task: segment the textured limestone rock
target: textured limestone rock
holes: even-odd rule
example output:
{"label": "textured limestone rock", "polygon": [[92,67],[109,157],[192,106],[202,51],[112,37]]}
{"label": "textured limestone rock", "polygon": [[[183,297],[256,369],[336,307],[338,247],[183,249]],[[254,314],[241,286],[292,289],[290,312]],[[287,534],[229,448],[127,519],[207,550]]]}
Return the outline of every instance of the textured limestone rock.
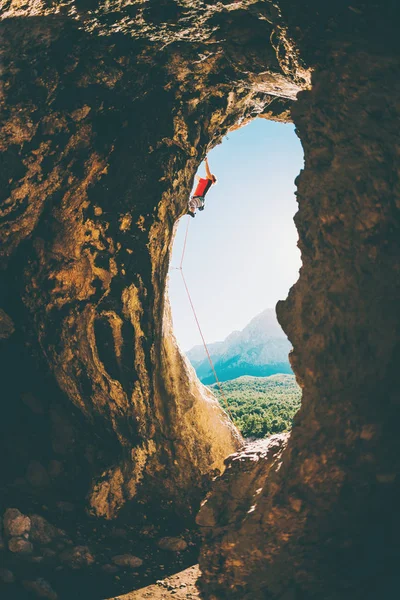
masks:
{"label": "textured limestone rock", "polygon": [[399,591],[396,562],[399,556],[399,521],[396,508],[399,497],[399,438],[394,432],[399,415],[399,397],[396,365],[399,359],[400,319],[399,235],[400,173],[397,159],[398,139],[392,123],[399,121],[399,57],[386,49],[360,45],[336,45],[328,64],[315,71],[312,90],[300,93],[291,113],[305,150],[305,167],[297,181],[299,209],[295,219],[299,233],[303,264],[300,277],[285,302],[277,304],[278,317],[294,347],[290,359],[303,392],[303,403],[286,447],[279,445],[271,456],[273,440],[265,443],[265,453],[234,455],[198,516],[206,537],[200,560],[204,598],[237,600],[294,599],[344,600],[396,596]]}
{"label": "textured limestone rock", "polygon": [[164,537],[159,540],[157,545],[160,549],[170,551],[177,552],[184,551],[187,547],[187,543],[184,539],[177,537]]}
{"label": "textured limestone rock", "polygon": [[251,514],[257,506],[258,498],[264,487],[270,471],[275,466],[280,463],[283,451],[287,444],[288,434],[279,434],[265,440],[261,440],[247,445],[243,451],[232,455],[225,461],[226,467],[223,477],[216,479],[212,490],[203,502],[196,520],[199,525],[204,528],[209,528],[209,532],[212,538],[219,536],[229,527],[234,526],[235,522],[240,522],[244,514]]}
{"label": "textured limestone rock", "polygon": [[30,554],[33,552],[33,547],[32,543],[28,540],[24,538],[20,537],[12,537],[8,542],[8,548],[10,552],[17,554],[23,554],[21,555]]}
{"label": "textured limestone rock", "polygon": [[308,74],[286,32],[279,8],[270,2],[247,1],[231,3],[153,2],[131,4],[102,2],[96,9],[84,2],[3,2],[0,29],[3,72],[1,148],[4,159],[0,231],[1,257],[0,287],[7,291],[1,305],[18,327],[2,349],[1,378],[9,416],[1,430],[5,457],[3,485],[20,473],[45,501],[49,463],[62,462],[56,488],[64,501],[66,492],[81,504],[86,497],[91,515],[112,519],[132,500],[141,511],[172,510],[189,516],[198,505],[210,476],[222,468],[225,457],[240,447],[241,439],[210,392],[200,385],[174,340],[165,288],[175,222],[184,212],[196,169],[207,150],[229,130],[259,115],[287,121],[288,109],[299,89],[307,86]]}
{"label": "textured limestone rock", "polygon": [[21,536],[30,532],[31,526],[31,521],[29,517],[21,513],[18,509],[14,508],[10,508],[5,511],[4,515],[3,520],[4,531],[6,535],[10,537],[15,536]]}
{"label": "textured limestone rock", "polygon": [[[186,516],[198,503],[211,476],[222,469],[225,456],[239,448],[241,441],[211,394],[200,385],[173,340],[165,286],[176,219],[183,214],[197,165],[223,134],[257,116],[287,121],[290,109],[305,150],[305,168],[298,180],[299,213],[296,218],[303,260],[301,276],[277,314],[293,345],[292,364],[304,392],[303,405],[285,450],[283,440],[234,458],[200,513],[207,534],[201,560],[204,597],[234,600],[353,600],[397,596],[400,528],[397,515],[399,492],[399,402],[397,372],[399,357],[399,184],[397,124],[399,120],[399,57],[396,2],[257,1],[215,2],[196,0],[135,2],[11,1],[1,2],[0,57],[2,68],[0,149],[2,153],[0,210],[1,400],[1,486],[12,506],[20,496],[44,503],[50,490],[27,470],[31,460],[49,475],[54,460],[63,466],[51,475],[55,500],[81,506],[86,498],[92,516],[111,518],[169,509]],[[92,565],[90,550],[67,551],[70,564]],[[298,91],[309,86],[305,64],[315,69],[313,88],[293,102]],[[222,504],[218,489],[226,490],[228,505]],[[17,546],[30,541],[12,538]]]}
{"label": "textured limestone rock", "polygon": [[75,546],[72,548],[70,548],[63,551],[60,556],[61,561],[73,569],[79,569],[91,566],[94,562],[94,558],[90,550],[87,546]]}
{"label": "textured limestone rock", "polygon": [[63,532],[48,522],[46,519],[39,515],[33,515],[30,517],[31,521],[31,525],[30,538],[33,543],[37,543],[41,545],[49,544],[55,540],[63,535]]}
{"label": "textured limestone rock", "polygon": [[122,567],[136,568],[143,565],[143,560],[131,554],[125,554],[121,555],[117,555],[112,558],[112,562],[116,565]]}

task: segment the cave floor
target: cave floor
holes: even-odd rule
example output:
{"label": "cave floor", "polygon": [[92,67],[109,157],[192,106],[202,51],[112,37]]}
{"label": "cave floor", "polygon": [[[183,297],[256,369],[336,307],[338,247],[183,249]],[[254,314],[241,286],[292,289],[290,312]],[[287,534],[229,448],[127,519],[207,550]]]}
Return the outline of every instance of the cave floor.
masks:
{"label": "cave floor", "polygon": [[182,571],[164,579],[158,581],[157,583],[121,596],[109,598],[108,600],[143,600],[141,599],[161,600],[171,598],[178,600],[194,600],[200,598],[199,591],[196,586],[196,581],[201,573],[197,564]]}
{"label": "cave floor", "polygon": [[33,581],[40,577],[51,585],[57,596],[57,600],[71,600],[71,598],[85,598],[85,600],[134,600],[150,598],[156,600],[167,598],[174,598],[178,600],[189,600],[201,598],[195,584],[200,573],[197,565],[187,567],[197,560],[198,548],[193,548],[181,553],[166,552],[148,546],[149,554],[140,553],[145,560],[143,566],[138,568],[120,567],[113,573],[105,573],[98,562],[89,568],[82,568],[78,570],[65,568],[61,572],[57,566],[55,570],[48,566],[37,569],[37,565],[28,560],[18,563],[1,565],[10,569],[15,577],[15,583],[7,584],[0,581],[0,598],[6,597],[10,600],[36,600],[37,594],[31,592],[26,588],[25,581]]}
{"label": "cave floor", "polygon": [[[29,583],[40,578],[50,585],[59,600],[69,600],[82,597],[86,600],[101,600],[107,598],[161,598],[199,598],[195,583],[199,571],[194,566],[198,560],[200,539],[197,527],[182,520],[160,515],[156,524],[151,524],[137,516],[129,523],[123,519],[110,522],[93,522],[80,507],[71,503],[67,510],[62,511],[50,499],[46,506],[42,505],[34,498],[25,497],[26,505],[18,505],[27,514],[39,514],[68,534],[42,545],[35,543],[32,554],[16,554],[7,550],[8,539],[0,547],[0,598],[6,597],[10,600],[32,600],[38,597],[28,589]],[[173,539],[179,538],[187,544],[183,549],[163,548],[159,546],[161,538],[169,537]],[[128,557],[139,557],[143,562],[139,566],[115,563],[115,559],[121,555]],[[78,554],[83,556],[83,560],[65,561],[65,554],[74,549],[79,550]],[[5,582],[1,575],[2,570],[12,574],[12,583]],[[9,497],[6,507],[16,507],[14,500]]]}

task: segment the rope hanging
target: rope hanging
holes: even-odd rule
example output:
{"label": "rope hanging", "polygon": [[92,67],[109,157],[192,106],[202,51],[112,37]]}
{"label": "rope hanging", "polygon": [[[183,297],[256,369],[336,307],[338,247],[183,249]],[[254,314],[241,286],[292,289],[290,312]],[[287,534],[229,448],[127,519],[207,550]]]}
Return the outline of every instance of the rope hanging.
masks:
{"label": "rope hanging", "polygon": [[184,285],[192,310],[204,347],[205,351],[221,395],[225,403],[228,414],[233,423],[234,421],[232,414],[229,408],[228,402],[223,390],[221,383],[217,375],[213,362],[204,337],[197,315],[186,281],[184,276],[183,267],[183,263],[185,255],[187,242],[190,219],[189,214],[188,217],[183,249],[181,259],[179,267],[172,267],[176,270],[179,270],[181,274]]}

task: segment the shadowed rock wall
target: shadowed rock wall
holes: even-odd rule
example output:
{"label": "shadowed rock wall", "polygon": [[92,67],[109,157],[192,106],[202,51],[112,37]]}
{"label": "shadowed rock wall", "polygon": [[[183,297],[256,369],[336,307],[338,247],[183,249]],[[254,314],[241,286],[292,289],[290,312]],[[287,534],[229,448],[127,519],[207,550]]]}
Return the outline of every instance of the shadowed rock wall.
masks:
{"label": "shadowed rock wall", "polygon": [[293,346],[291,362],[303,392],[303,402],[290,437],[275,437],[228,459],[228,468],[203,506],[197,521],[203,526],[205,539],[200,561],[205,598],[253,599],[344,599],[390,597],[398,595],[400,587],[397,564],[400,555],[398,518],[400,449],[397,431],[400,403],[396,366],[400,357],[400,287],[399,266],[400,244],[400,196],[397,134],[393,126],[399,120],[399,55],[386,53],[384,48],[367,49],[364,45],[334,45],[324,67],[314,73],[312,90],[301,92],[291,112],[305,151],[305,169],[297,179],[299,210],[295,218],[299,233],[303,264],[298,282],[293,286],[286,301],[277,304],[278,317]]}

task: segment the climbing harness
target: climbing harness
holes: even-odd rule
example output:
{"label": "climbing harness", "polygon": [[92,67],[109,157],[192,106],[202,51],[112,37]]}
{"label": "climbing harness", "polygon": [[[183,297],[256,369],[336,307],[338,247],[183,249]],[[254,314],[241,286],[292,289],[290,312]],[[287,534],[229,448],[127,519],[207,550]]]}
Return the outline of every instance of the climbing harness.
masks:
{"label": "climbing harness", "polygon": [[187,242],[190,219],[188,218],[184,241],[183,249],[179,267],[171,267],[175,270],[179,270],[180,272],[189,301],[204,347],[205,351],[221,395],[224,401],[226,406],[227,412],[233,423],[234,421],[232,414],[229,408],[228,402],[223,390],[221,383],[217,375],[213,362],[204,337],[197,315],[187,284],[184,274],[183,269],[183,263],[185,255]]}

